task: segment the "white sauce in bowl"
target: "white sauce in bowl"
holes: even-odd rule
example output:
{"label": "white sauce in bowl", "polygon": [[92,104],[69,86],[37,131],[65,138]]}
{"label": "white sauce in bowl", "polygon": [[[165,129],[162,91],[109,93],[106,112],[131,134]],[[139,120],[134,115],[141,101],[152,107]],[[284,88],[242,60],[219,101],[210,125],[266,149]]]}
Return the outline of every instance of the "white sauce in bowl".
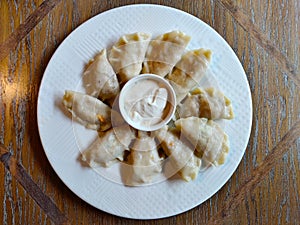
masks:
{"label": "white sauce in bowl", "polygon": [[168,122],[169,122],[175,110],[174,99],[175,101],[175,95],[173,90],[167,81],[162,78],[155,75],[141,75],[134,78],[128,82],[126,84],[123,88],[121,93],[119,102],[120,108],[121,113],[125,120],[132,126],[138,129],[143,130],[151,131],[152,130],[158,129]]}
{"label": "white sauce in bowl", "polygon": [[145,79],[132,85],[131,89],[127,96],[124,100],[124,107],[128,114],[131,120],[144,126],[149,126],[154,125],[162,121],[164,117],[166,110],[168,95],[167,89],[160,87],[158,82],[153,80]]}

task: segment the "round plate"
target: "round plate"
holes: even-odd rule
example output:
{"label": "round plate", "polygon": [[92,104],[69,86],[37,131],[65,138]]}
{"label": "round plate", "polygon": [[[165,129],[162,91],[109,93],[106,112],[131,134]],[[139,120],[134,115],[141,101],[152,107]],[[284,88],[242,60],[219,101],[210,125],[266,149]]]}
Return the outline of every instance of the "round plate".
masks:
{"label": "round plate", "polygon": [[[41,140],[46,154],[53,168],[65,184],[77,195],[85,201],[97,208],[109,213],[123,217],[141,219],[150,219],[168,217],[188,210],[200,204],[209,198],[221,188],[231,176],[236,169],[244,153],[250,134],[252,118],[252,109],[251,94],[245,73],[238,59],[230,47],[219,34],[206,24],[197,18],[180,10],[158,5],[129,5],[104,12],[92,18],[80,26],[67,37],[55,52],[46,69],[40,88],[38,100],[38,124]],[[188,183],[179,179],[170,179],[151,185],[139,187],[128,187],[107,178],[120,175],[120,167],[116,165],[102,171],[107,176],[101,176],[98,171],[82,166],[78,160],[80,153],[95,136],[95,131],[89,130],[76,123],[72,123],[69,115],[63,107],[61,102],[65,90],[80,90],[81,77],[85,66],[92,57],[100,50],[104,48],[110,48],[123,34],[138,32],[150,33],[153,37],[173,30],[181,30],[192,37],[187,49],[195,49],[201,47],[212,50],[213,54],[210,70],[218,82],[218,86],[232,102],[235,115],[234,120],[226,121],[225,132],[229,135],[230,145],[230,152],[224,165],[217,167],[211,167],[199,174],[197,179]]]}

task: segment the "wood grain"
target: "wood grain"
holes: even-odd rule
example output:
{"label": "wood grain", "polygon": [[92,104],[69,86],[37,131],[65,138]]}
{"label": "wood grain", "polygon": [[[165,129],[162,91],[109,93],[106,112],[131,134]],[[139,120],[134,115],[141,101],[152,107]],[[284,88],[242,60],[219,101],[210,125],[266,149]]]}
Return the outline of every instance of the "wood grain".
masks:
{"label": "wood grain", "polygon": [[[230,216],[231,211],[238,207],[242,201],[244,201],[247,193],[251,193],[256,186],[261,182],[274,166],[276,162],[277,162],[281,159],[285,152],[287,152],[291,146],[295,144],[295,142],[299,139],[300,133],[300,121],[298,121],[289,131],[266,158],[263,163],[252,172],[251,176],[247,177],[245,183],[241,185],[240,190],[229,197],[226,202],[222,208],[214,217],[212,217],[208,224],[218,224],[222,222],[226,217]],[[296,210],[296,214],[299,219],[300,212]]]}
{"label": "wood grain", "polygon": [[36,201],[36,202],[44,211],[55,224],[69,224],[68,220],[64,214],[60,211],[48,196],[43,193],[43,192],[31,178],[27,173],[22,165],[17,162],[10,152],[6,150],[6,148],[2,145],[0,145],[0,161],[4,166],[11,174],[23,187],[28,195]]}
{"label": "wood grain", "polygon": [[[0,224],[59,224],[63,223],[82,224],[206,224],[299,224],[300,169],[299,154],[300,144],[299,123],[300,119],[299,58],[299,19],[300,5],[298,0],[255,1],[251,0],[232,1],[226,0],[211,1],[165,0],[148,1],[138,0],[117,0],[107,1],[85,0],[71,0],[61,1],[57,0],[35,1],[22,0],[18,1],[0,1],[0,142],[5,148],[1,147],[0,180],[0,198],[3,209],[0,213]],[[55,50],[68,34],[82,23],[93,16],[112,8],[134,3],[145,3],[162,4],[183,10],[199,18],[214,28],[230,45],[240,60],[246,72],[252,94],[253,104],[253,124],[250,140],[243,158],[237,170],[223,188],[211,198],[199,206],[189,211],[173,217],[158,220],[146,221],[124,219],[103,212],[92,207],[73,194],[60,180],[51,167],[45,155],[39,139],[36,118],[36,108],[39,85],[46,66]]]}
{"label": "wood grain", "polygon": [[262,33],[261,31],[256,25],[252,23],[251,18],[246,15],[243,11],[243,10],[238,7],[232,3],[232,1],[221,0],[220,2],[224,7],[228,9],[233,18],[237,20],[238,22],[251,36],[266,52],[272,56],[274,60],[276,60],[278,64],[290,77],[299,87],[300,83],[300,79],[298,75],[297,73],[296,75],[296,67],[292,60],[292,62],[281,53],[263,31]]}
{"label": "wood grain", "polygon": [[15,48],[20,41],[26,36],[27,36],[30,31],[49,13],[56,4],[60,2],[60,0],[48,0],[50,1],[45,1],[29,16],[25,19],[24,23],[20,24],[16,30],[2,43],[0,45],[0,61],[5,57],[6,57],[10,50]]}

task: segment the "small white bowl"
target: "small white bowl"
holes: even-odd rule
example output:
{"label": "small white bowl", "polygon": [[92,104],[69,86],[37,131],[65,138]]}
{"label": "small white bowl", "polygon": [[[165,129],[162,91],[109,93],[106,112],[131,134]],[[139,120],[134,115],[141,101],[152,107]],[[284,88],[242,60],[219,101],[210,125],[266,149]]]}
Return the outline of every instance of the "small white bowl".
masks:
{"label": "small white bowl", "polygon": [[[175,112],[176,106],[176,96],[174,90],[167,80],[157,75],[151,74],[142,74],[131,79],[125,84],[121,91],[119,98],[119,107],[121,114],[126,122],[133,127],[139,130],[146,131],[153,131],[159,129],[168,123],[172,118]],[[129,112],[128,108],[133,107],[134,104],[138,103],[143,109],[147,109],[148,104],[143,102],[143,91],[148,90],[152,90],[149,85],[148,87],[146,84],[151,84],[151,83],[159,86],[163,92],[167,91],[167,99],[162,98],[159,100],[166,100],[166,106],[164,107],[163,116],[155,118],[149,117],[149,115],[145,116],[147,122],[143,121],[143,119],[140,120],[136,118],[134,119],[132,114],[130,113],[137,112],[133,110]],[[153,92],[156,89],[158,88],[153,86]],[[148,94],[149,98],[155,96],[153,95],[149,95]],[[141,112],[143,113],[138,114],[139,116],[145,112]],[[140,88],[144,85],[144,88]],[[159,99],[159,96],[156,97]]]}

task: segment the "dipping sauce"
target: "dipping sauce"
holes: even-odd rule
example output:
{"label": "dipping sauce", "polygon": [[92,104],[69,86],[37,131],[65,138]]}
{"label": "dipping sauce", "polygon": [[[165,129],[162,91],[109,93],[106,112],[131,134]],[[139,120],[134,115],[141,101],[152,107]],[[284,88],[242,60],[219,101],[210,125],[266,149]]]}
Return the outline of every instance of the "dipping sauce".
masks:
{"label": "dipping sauce", "polygon": [[175,108],[173,100],[175,95],[173,97],[174,91],[169,89],[172,87],[162,78],[158,78],[154,75],[140,75],[127,83],[123,88],[120,97],[120,107],[121,113],[126,121],[135,128],[143,130],[154,130],[157,126],[161,124],[163,125],[171,119],[173,112]]}

